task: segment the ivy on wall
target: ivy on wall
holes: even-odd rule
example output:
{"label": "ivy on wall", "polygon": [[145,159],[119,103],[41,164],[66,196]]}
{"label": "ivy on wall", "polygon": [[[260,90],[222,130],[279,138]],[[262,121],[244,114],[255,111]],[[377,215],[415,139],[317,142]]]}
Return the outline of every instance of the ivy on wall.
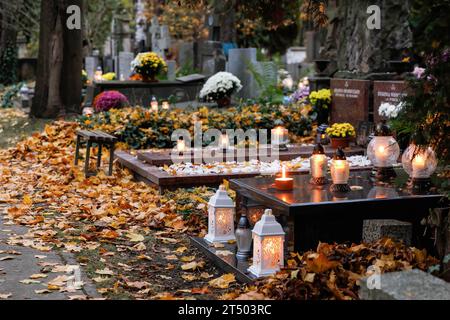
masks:
{"label": "ivy on wall", "polygon": [[0,60],[0,84],[8,85],[17,82],[17,50],[16,45],[9,41],[6,45],[1,55]]}

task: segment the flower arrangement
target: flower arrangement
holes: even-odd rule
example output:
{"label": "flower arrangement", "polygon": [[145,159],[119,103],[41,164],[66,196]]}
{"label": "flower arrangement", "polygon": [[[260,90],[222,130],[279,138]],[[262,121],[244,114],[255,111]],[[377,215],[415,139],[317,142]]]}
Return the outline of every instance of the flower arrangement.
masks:
{"label": "flower arrangement", "polygon": [[293,105],[287,108],[281,106],[263,105],[255,105],[234,107],[227,109],[220,109],[210,110],[206,107],[202,107],[194,111],[177,109],[163,110],[157,113],[151,112],[148,108],[134,107],[119,109],[112,109],[107,112],[98,113],[89,118],[81,116],[78,120],[83,128],[100,130],[116,136],[122,142],[135,149],[152,148],[170,148],[174,145],[171,139],[171,133],[177,129],[188,129],[193,135],[194,129],[194,117],[203,123],[203,131],[210,128],[225,129],[256,129],[273,128],[276,120],[282,120],[290,135],[289,140],[296,142],[311,142],[315,139],[311,136],[312,124],[309,117],[302,115],[303,105]]}
{"label": "flower arrangement", "polygon": [[225,98],[229,98],[233,93],[239,92],[242,88],[241,81],[237,77],[230,73],[226,72],[219,72],[207,80],[200,92],[200,98],[211,101],[218,101]]}
{"label": "flower arrangement", "polygon": [[327,124],[329,117],[329,112],[331,101],[331,89],[322,89],[317,91],[312,91],[309,96],[309,99],[313,107],[313,110],[316,115],[316,119],[318,124]]}
{"label": "flower arrangement", "polygon": [[144,80],[154,80],[157,75],[163,72],[167,72],[167,65],[165,61],[157,54],[153,52],[146,52],[144,53],[139,53],[133,61],[132,60],[131,66],[132,70],[137,74],[141,75]]}
{"label": "flower arrangement", "polygon": [[110,72],[102,75],[103,80],[107,81],[111,81],[116,80],[116,74],[114,72]]}
{"label": "flower arrangement", "polygon": [[295,103],[303,100],[308,97],[309,97],[310,93],[310,87],[308,86],[302,86],[304,87],[299,87],[290,97],[291,99],[289,100],[293,103]]}
{"label": "flower arrangement", "polygon": [[331,103],[331,90],[329,89],[323,89],[316,91],[312,91],[309,96],[309,99],[312,105],[321,107],[326,109],[328,108],[330,103]]}
{"label": "flower arrangement", "polygon": [[326,129],[326,134],[331,138],[350,138],[355,136],[356,134],[354,127],[349,123],[335,123],[330,127]]}
{"label": "flower arrangement", "polygon": [[98,112],[107,111],[111,109],[117,109],[129,106],[129,102],[127,98],[121,93],[117,91],[104,91],[95,97],[93,104],[95,111]]}
{"label": "flower arrangement", "polygon": [[396,118],[401,110],[402,110],[403,104],[402,102],[401,102],[396,105],[395,105],[388,103],[382,103],[379,108],[378,111],[379,115],[388,118]]}

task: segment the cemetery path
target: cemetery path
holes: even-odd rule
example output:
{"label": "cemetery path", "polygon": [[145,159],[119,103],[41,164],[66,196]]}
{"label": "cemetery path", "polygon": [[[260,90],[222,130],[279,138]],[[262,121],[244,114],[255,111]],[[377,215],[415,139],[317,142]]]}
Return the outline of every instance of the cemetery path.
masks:
{"label": "cemetery path", "polygon": [[[40,251],[36,249],[22,246],[8,244],[9,240],[25,235],[28,229],[6,221],[0,216],[0,299],[19,300],[57,300],[93,298],[98,297],[95,287],[82,271],[81,279],[84,283],[82,289],[71,292],[63,292],[60,290],[49,290],[51,282],[59,282],[57,278],[65,280],[64,278],[72,275],[65,272],[68,265],[76,265],[73,255],[53,250],[46,252]],[[6,207],[0,205],[0,210],[3,211]],[[55,268],[59,268],[60,272],[54,272]]]}

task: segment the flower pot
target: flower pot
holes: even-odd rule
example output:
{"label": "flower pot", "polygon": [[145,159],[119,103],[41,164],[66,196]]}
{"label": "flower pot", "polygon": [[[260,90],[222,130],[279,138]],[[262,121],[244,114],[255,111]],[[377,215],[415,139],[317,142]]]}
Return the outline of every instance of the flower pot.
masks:
{"label": "flower pot", "polygon": [[144,82],[151,83],[158,82],[157,78],[156,80],[156,75],[148,76],[146,76],[142,75],[142,81]]}
{"label": "flower pot", "polygon": [[229,107],[231,104],[231,98],[229,97],[224,97],[222,98],[217,100],[216,103],[217,103],[219,108]]}
{"label": "flower pot", "polygon": [[350,138],[340,138],[332,137],[330,138],[331,142],[331,147],[335,149],[340,148],[345,148],[349,147],[350,142]]}

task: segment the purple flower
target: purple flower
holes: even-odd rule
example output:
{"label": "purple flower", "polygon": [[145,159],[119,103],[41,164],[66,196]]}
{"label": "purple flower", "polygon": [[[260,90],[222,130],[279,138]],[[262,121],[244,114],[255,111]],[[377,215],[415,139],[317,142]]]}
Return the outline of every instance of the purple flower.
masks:
{"label": "purple flower", "polygon": [[310,93],[310,89],[309,86],[305,86],[296,90],[291,96],[291,100],[292,102],[296,102],[301,100],[306,97],[308,97]]}
{"label": "purple flower", "polygon": [[96,96],[93,104],[95,111],[98,112],[107,111],[113,108],[121,108],[129,105],[128,99],[121,93],[117,91],[105,91]]}
{"label": "purple flower", "polygon": [[422,78],[422,77],[425,72],[425,68],[421,68],[416,66],[413,71],[414,76],[418,79]]}

